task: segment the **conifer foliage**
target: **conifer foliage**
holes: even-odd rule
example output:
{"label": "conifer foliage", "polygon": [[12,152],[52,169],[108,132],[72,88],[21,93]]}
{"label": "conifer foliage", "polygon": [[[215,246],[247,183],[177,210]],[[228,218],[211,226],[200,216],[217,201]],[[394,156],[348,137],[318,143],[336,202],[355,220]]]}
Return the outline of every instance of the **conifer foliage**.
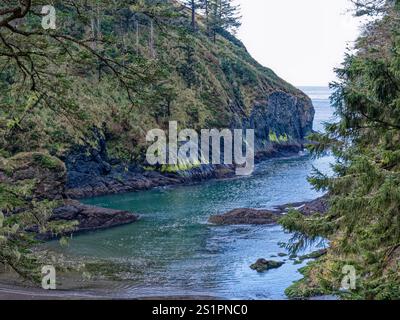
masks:
{"label": "conifer foliage", "polygon": [[236,5],[233,0],[202,0],[202,7],[205,11],[207,28],[209,34],[215,42],[217,33],[226,30],[233,33],[241,26],[240,6]]}
{"label": "conifer foliage", "polygon": [[337,70],[339,81],[332,84],[333,93],[332,101],[339,119],[337,123],[326,124],[326,134],[313,134],[310,138],[317,143],[309,148],[314,154],[320,155],[327,151],[332,151],[338,162],[333,166],[334,176],[327,176],[316,171],[310,180],[316,189],[330,193],[330,209],[327,215],[317,215],[310,219],[293,212],[281,221],[288,230],[302,232],[309,237],[325,236],[331,240],[331,247],[327,256],[308,268],[305,279],[288,290],[289,295],[298,296],[318,293],[335,292],[341,288],[342,268],[346,265],[354,266],[357,271],[356,289],[348,293],[350,298],[377,299],[400,299],[400,101],[400,18],[399,1],[357,1],[357,14],[381,16],[368,24],[356,45],[356,53],[348,54],[341,68]]}

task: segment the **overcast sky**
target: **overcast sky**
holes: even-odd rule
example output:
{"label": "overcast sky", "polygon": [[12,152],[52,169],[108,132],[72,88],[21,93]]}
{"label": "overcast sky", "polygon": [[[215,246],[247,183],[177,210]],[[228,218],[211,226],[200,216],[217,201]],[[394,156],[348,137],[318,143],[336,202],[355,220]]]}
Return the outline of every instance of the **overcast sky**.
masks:
{"label": "overcast sky", "polygon": [[343,59],[346,47],[355,40],[360,31],[360,23],[348,11],[351,6],[350,0],[236,0],[241,4],[243,19],[238,35],[253,56],[262,64],[273,69],[280,77],[297,86],[306,85],[318,85],[325,86],[335,78],[333,68],[340,65]]}

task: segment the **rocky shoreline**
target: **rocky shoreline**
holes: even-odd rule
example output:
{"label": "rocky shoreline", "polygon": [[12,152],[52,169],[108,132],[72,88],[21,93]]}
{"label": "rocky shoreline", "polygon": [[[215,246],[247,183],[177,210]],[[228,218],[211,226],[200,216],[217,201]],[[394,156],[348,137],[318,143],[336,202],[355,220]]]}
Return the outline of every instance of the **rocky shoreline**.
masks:
{"label": "rocky shoreline", "polygon": [[[79,223],[73,233],[76,234],[115,227],[136,222],[140,219],[139,215],[131,212],[102,208],[94,206],[83,205],[78,201],[67,198],[62,206],[54,210],[50,221],[76,221]],[[274,207],[273,210],[259,210],[246,208],[236,209],[224,214],[209,217],[209,223],[217,225],[238,225],[242,224],[255,225],[276,224],[281,216],[288,212],[291,209],[295,209],[305,215],[311,215],[318,212],[324,214],[327,210],[327,195],[311,201],[286,204]],[[214,169],[210,175],[203,175],[203,178],[178,178],[174,175],[167,176],[156,172],[149,172],[142,175],[138,175],[133,179],[128,181],[124,189],[110,189],[115,193],[119,193],[146,190],[158,187],[198,183],[205,180],[216,179],[230,178],[234,177],[233,171],[228,168],[220,166],[220,168]],[[40,234],[40,238],[46,240],[54,238],[56,236],[49,234]],[[72,234],[70,231],[65,233],[57,235],[56,237],[63,236]],[[82,189],[78,194],[82,195]]]}
{"label": "rocky shoreline", "polygon": [[116,210],[86,205],[82,204],[75,200],[65,200],[64,205],[53,210],[53,214],[49,220],[50,222],[55,221],[75,221],[78,223],[74,231],[69,231],[55,235],[51,233],[39,233],[35,230],[31,230],[39,234],[38,238],[42,240],[49,240],[56,237],[82,233],[99,230],[107,229],[132,223],[139,220],[139,215],[126,211]]}
{"label": "rocky shoreline", "polygon": [[317,199],[310,201],[295,203],[284,204],[284,205],[274,207],[274,210],[260,210],[245,208],[236,209],[223,214],[216,215],[209,217],[209,223],[217,225],[265,225],[277,223],[279,219],[291,209],[295,209],[304,215],[308,216],[317,213],[323,214],[327,212],[328,208],[328,196],[326,195]]}
{"label": "rocky shoreline", "polygon": [[[163,172],[155,171],[134,163],[125,163],[118,159],[111,158],[108,153],[105,140],[100,134],[97,134],[98,145],[95,149],[91,146],[76,146],[66,157],[62,159],[66,167],[66,180],[64,194],[71,199],[79,199],[100,196],[148,190],[158,187],[193,184],[213,179],[218,179],[231,178],[235,177],[235,167],[232,165],[202,165],[183,171],[179,171]],[[303,144],[299,143],[282,143],[272,145],[256,153],[255,158],[256,163],[269,159],[276,158],[290,157],[298,155],[304,148]]]}

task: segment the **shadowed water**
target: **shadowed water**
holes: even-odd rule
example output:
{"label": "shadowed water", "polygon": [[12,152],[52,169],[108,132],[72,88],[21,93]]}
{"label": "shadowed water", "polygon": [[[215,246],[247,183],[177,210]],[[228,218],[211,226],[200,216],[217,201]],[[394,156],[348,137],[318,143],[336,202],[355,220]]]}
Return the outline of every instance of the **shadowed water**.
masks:
{"label": "shadowed water", "polygon": [[[308,156],[299,156],[294,158],[268,160],[257,165],[255,173],[250,177],[219,181],[211,181],[198,185],[156,189],[149,191],[86,199],[84,203],[111,208],[132,211],[141,214],[141,220],[131,225],[83,235],[73,238],[68,248],[58,249],[74,255],[107,258],[130,262],[137,271],[132,273],[129,280],[117,282],[109,288],[110,294],[120,297],[204,295],[233,299],[285,299],[284,291],[292,282],[301,278],[297,270],[303,265],[295,265],[289,259],[281,268],[260,274],[250,269],[250,265],[260,258],[264,258],[285,261],[288,257],[272,257],[286,251],[278,243],[289,242],[291,235],[284,232],[280,226],[234,226],[220,227],[209,225],[207,221],[210,215],[227,212],[232,209],[244,207],[257,208],[268,208],[285,203],[312,200],[321,195],[312,189],[306,179],[314,166],[325,172],[329,172],[329,163],[334,160],[329,157],[315,160]],[[322,130],[322,122],[330,119],[333,115],[328,100],[329,92],[326,88],[303,88],[313,100],[316,110],[315,130]],[[54,241],[51,246],[55,248],[59,245]],[[315,247],[306,250],[312,251]]]}

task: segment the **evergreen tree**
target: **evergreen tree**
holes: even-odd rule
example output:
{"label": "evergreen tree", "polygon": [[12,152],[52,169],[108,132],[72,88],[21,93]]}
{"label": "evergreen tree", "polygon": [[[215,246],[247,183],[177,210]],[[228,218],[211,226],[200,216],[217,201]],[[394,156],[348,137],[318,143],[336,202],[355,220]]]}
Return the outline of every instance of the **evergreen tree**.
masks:
{"label": "evergreen tree", "polygon": [[200,6],[200,4],[199,0],[185,0],[184,4],[189,8],[190,8],[191,14],[191,25],[192,31],[196,31],[196,18],[197,10]]}
{"label": "evergreen tree", "polygon": [[206,17],[207,29],[210,35],[213,39],[215,43],[216,39],[216,36],[218,32],[226,31],[235,33],[237,29],[241,26],[240,5],[234,5],[232,0],[203,0],[203,7],[206,13]]}
{"label": "evergreen tree", "polygon": [[328,192],[330,199],[330,209],[326,215],[318,215],[306,218],[295,212],[283,218],[282,223],[290,231],[301,231],[303,235],[296,235],[298,241],[294,248],[320,236],[328,237],[332,242],[327,257],[309,267],[304,280],[287,291],[292,296],[315,293],[338,292],[343,278],[342,269],[345,265],[353,266],[357,271],[357,288],[348,295],[352,298],[375,299],[400,298],[400,266],[398,262],[400,258],[400,48],[398,33],[400,29],[400,19],[399,1],[358,1],[357,14],[364,10],[365,15],[376,14],[384,16],[370,23],[356,45],[358,51],[354,54],[348,54],[342,67],[337,70],[339,81],[331,85],[334,92],[331,98],[340,121],[326,125],[326,134],[314,134],[309,138],[315,142],[309,149],[318,156],[332,150],[337,160],[333,167],[335,176],[327,176],[316,170],[310,180],[316,189]]}

